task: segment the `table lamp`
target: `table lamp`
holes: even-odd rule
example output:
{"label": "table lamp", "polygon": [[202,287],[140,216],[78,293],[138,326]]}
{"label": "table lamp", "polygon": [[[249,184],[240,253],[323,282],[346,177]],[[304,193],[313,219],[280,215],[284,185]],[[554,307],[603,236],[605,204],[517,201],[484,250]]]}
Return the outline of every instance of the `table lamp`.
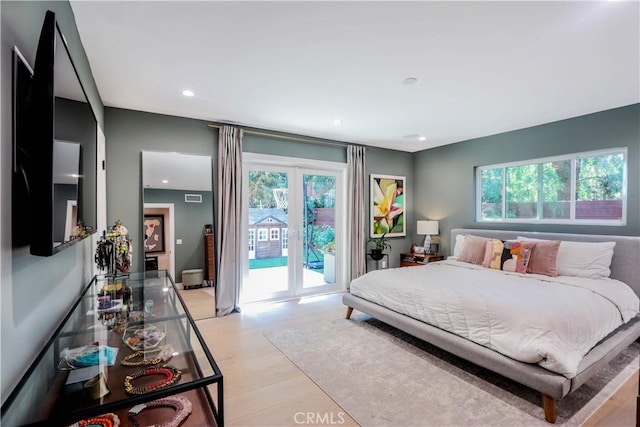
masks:
{"label": "table lamp", "polygon": [[419,220],[421,221],[417,221],[417,235],[425,235],[424,246],[424,252],[427,254],[431,254],[431,246],[432,240],[431,236],[439,234],[439,225],[438,221]]}

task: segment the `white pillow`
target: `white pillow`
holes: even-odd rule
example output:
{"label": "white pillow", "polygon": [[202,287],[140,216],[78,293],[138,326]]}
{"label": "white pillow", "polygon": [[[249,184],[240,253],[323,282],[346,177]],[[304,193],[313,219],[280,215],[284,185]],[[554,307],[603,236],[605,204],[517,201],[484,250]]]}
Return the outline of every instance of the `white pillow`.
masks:
{"label": "white pillow", "polygon": [[[557,257],[557,273],[561,276],[571,276],[597,279],[610,277],[610,266],[616,242],[585,242],[561,241]],[[540,240],[521,236],[518,236],[518,240],[527,240],[531,241]]]}
{"label": "white pillow", "polygon": [[455,247],[454,245],[453,255],[448,258],[449,259],[457,260],[459,257],[463,249],[464,245],[465,235],[460,234],[456,236]]}

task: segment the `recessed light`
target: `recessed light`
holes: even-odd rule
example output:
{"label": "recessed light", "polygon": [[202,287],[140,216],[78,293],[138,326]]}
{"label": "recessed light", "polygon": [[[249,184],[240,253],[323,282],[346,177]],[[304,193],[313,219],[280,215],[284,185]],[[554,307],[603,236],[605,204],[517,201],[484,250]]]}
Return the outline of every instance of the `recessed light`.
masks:
{"label": "recessed light", "polygon": [[427,138],[425,136],[421,136],[417,139],[419,139],[419,141],[425,141]]}
{"label": "recessed light", "polygon": [[402,82],[403,85],[411,85],[417,83],[418,79],[414,77],[409,77],[405,79]]}
{"label": "recessed light", "polygon": [[343,123],[343,121],[339,119],[335,119],[333,122],[334,125],[337,126],[341,126]]}
{"label": "recessed light", "polygon": [[167,184],[169,181],[165,179],[163,179],[162,182],[163,184]]}
{"label": "recessed light", "polygon": [[194,92],[190,90],[185,90],[181,93],[185,96],[188,97],[192,97],[194,96]]}

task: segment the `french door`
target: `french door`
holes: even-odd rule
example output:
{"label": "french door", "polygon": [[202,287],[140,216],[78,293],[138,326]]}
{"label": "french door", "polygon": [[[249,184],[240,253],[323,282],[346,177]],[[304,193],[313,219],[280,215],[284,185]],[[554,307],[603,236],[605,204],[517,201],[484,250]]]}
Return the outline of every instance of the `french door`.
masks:
{"label": "french door", "polygon": [[346,271],[342,261],[345,248],[344,235],[344,181],[345,169],[343,164],[245,153],[243,177],[243,239],[245,246],[242,259],[243,279],[241,303],[281,299],[305,295],[333,292],[344,288],[343,272]]}

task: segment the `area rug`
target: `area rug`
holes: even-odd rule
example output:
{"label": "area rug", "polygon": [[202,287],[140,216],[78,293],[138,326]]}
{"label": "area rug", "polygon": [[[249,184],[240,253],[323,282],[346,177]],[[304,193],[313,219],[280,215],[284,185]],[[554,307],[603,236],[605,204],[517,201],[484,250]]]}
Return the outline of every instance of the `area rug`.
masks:
{"label": "area rug", "polygon": [[[265,336],[361,426],[550,426],[544,420],[540,393],[476,366],[363,314],[355,314],[351,320],[341,319],[316,323],[285,330],[266,332]],[[628,379],[638,370],[640,344],[635,343],[575,392],[557,403],[557,425],[581,425]]]}

